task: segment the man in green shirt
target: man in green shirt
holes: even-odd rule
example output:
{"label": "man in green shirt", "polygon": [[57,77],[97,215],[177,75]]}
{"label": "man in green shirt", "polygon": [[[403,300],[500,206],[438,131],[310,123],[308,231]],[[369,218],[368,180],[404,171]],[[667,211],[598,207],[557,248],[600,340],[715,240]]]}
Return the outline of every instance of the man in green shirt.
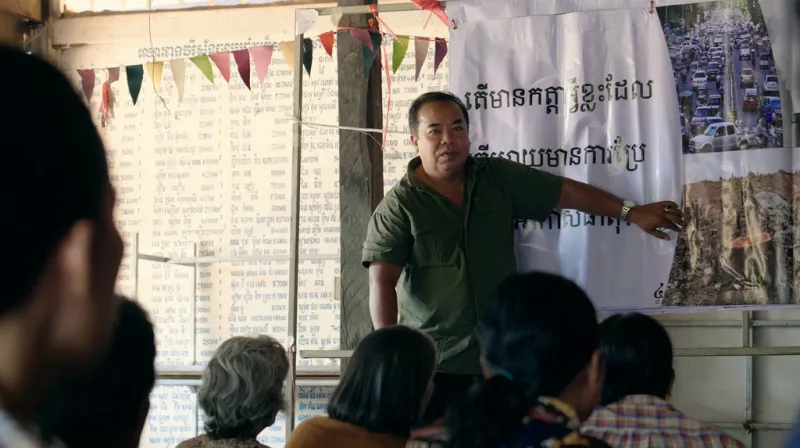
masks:
{"label": "man in green shirt", "polygon": [[433,396],[423,419],[425,424],[440,418],[449,403],[468,389],[481,372],[478,343],[475,331],[500,282],[516,270],[512,221],[516,219],[544,221],[556,209],[576,209],[591,214],[626,219],[657,238],[669,239],[664,229],[679,231],[683,216],[675,202],[661,202],[638,206],[592,186],[544,172],[501,158],[476,158],[470,156],[469,119],[465,105],[456,97],[442,91],[421,95],[409,109],[409,124],[412,142],[418,155],[409,163],[406,175],[384,198],[372,216],[363,250],[362,264],[370,270],[370,311],[374,329],[395,325],[399,323],[419,328],[432,336],[439,356]]}

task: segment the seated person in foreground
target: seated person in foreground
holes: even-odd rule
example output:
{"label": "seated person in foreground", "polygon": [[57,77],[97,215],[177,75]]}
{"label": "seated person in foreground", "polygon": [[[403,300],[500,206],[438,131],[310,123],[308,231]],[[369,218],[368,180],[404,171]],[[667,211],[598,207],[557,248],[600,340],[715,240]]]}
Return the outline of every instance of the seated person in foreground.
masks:
{"label": "seated person in foreground", "polygon": [[113,331],[111,343],[104,357],[91,373],[64,381],[41,416],[42,428],[51,436],[62,441],[70,448],[137,448],[150,406],[149,396],[155,384],[156,376],[155,365],[156,352],[154,328],[146,313],[137,303],[127,299],[122,299],[116,326]]}
{"label": "seated person in foreground", "polygon": [[257,337],[233,337],[223,342],[217,349],[203,372],[202,382],[197,394],[198,404],[204,413],[206,433],[180,443],[176,448],[261,448],[266,446],[257,441],[258,435],[275,422],[277,414],[285,408],[283,385],[289,371],[289,359],[283,346],[272,337],[262,335]]}
{"label": "seated person in foreground", "polygon": [[746,448],[745,444],[721,432],[689,418],[671,406],[666,400],[670,393],[674,381],[673,358],[673,348],[667,331],[654,318],[638,313],[612,315],[601,323],[600,342],[606,365],[606,373],[601,405],[583,426],[583,433],[602,439],[610,445],[620,448],[636,448],[644,446],[655,448],[683,447],[688,448]]}
{"label": "seated person in foreground", "polygon": [[302,422],[290,436],[285,448],[405,448],[412,429],[419,424],[433,390],[433,376],[436,364],[436,352],[433,342],[426,334],[406,326],[389,326],[370,333],[359,343],[331,399],[327,409],[328,417],[314,417]]}
{"label": "seated person in foreground", "polygon": [[581,288],[571,281],[556,275],[538,272],[513,274],[501,284],[484,321],[480,336],[483,369],[488,381],[473,387],[462,401],[446,411],[446,423],[450,438],[447,446],[451,448],[484,448],[609,447],[604,442],[579,434],[581,422],[590,416],[600,399],[604,367],[599,348],[598,322],[594,306]]}

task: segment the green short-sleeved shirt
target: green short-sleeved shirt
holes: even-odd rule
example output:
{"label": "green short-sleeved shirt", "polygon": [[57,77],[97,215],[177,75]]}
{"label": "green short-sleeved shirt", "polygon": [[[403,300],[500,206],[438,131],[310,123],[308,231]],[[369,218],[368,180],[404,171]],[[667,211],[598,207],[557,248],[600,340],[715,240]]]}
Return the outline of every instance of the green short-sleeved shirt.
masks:
{"label": "green short-sleeved shirt", "polygon": [[515,219],[545,220],[556,206],[561,193],[562,178],[502,158],[470,157],[466,163],[467,177],[463,212],[453,203],[423,183],[413,172],[422,163],[418,157],[409,162],[407,174],[384,198],[372,215],[363,249],[362,262],[365,267],[374,262],[384,262],[404,267],[397,288],[400,323],[419,328],[433,337],[439,356],[438,371],[447,373],[480,374],[479,349],[476,334],[477,326],[492,300],[499,283],[516,270],[513,224]]}

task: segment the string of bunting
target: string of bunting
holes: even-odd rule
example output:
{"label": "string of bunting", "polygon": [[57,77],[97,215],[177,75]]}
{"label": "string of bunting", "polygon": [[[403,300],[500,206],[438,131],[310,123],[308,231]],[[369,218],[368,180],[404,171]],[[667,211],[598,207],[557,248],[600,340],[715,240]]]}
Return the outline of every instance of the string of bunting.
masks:
{"label": "string of bunting", "polygon": [[[391,66],[392,73],[396,73],[404,61],[411,39],[415,42],[415,81],[419,78],[428,56],[430,44],[434,42],[434,74],[438,69],[448,52],[447,41],[441,37],[434,39],[384,33],[374,26],[370,29],[346,27],[340,27],[335,31],[327,32],[317,37],[328,56],[332,58],[336,32],[341,31],[348,32],[355,39],[362,43],[362,52],[364,75],[368,76],[382,44],[384,34],[393,37],[393,48]],[[241,79],[248,89],[251,89],[251,61],[254,66],[259,83],[264,84],[273,55],[274,46],[258,46],[239,50],[191,57],[187,60],[200,70],[203,75],[213,84],[215,80],[212,64],[216,66],[225,82],[230,82],[232,56]],[[166,61],[157,61],[141,64],[124,66],[128,90],[133,104],[137,103],[141,90],[145,73],[149,76],[156,91],[160,88],[164,62],[168,63],[172,72],[179,103],[183,97],[187,59],[175,59]],[[109,118],[113,116],[113,91],[109,86],[119,80],[121,67],[109,67],[96,69],[78,69],[82,90],[88,102],[93,96],[98,74],[105,79],[101,86],[101,101],[99,112],[102,126],[106,126]],[[302,47],[303,54],[302,61],[305,70],[310,77],[313,60],[314,45],[311,38],[305,38]],[[291,70],[294,71],[294,41],[278,43],[278,47]],[[384,69],[388,71],[387,62],[384,58]]]}

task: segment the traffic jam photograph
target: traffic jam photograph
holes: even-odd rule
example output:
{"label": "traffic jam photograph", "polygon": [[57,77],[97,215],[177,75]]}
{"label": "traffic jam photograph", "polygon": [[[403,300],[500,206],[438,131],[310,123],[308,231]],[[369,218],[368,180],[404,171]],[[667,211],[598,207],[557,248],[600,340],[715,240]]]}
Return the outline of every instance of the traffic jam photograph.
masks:
{"label": "traffic jam photograph", "polygon": [[783,147],[783,126],[779,85],[770,38],[757,1],[729,0],[709,3],[677,5],[658,8],[672,64],[679,103],[683,153],[687,154]]}

